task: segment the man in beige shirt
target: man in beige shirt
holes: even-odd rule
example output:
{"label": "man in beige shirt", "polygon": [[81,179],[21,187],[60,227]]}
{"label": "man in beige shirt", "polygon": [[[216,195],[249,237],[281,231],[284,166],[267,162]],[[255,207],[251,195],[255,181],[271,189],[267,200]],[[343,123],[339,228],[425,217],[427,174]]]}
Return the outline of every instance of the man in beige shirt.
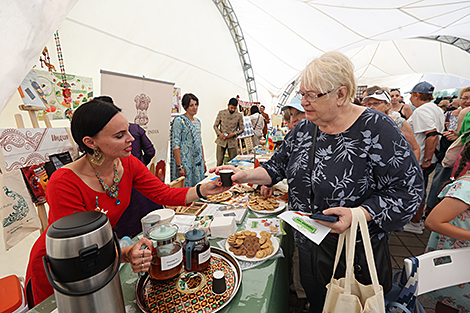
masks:
{"label": "man in beige shirt", "polygon": [[228,108],[218,112],[216,119],[213,126],[217,136],[215,142],[217,145],[216,155],[217,159],[217,166],[222,166],[225,152],[228,148],[229,160],[233,159],[237,154],[237,138],[244,130],[243,116],[241,113],[237,112],[238,100],[234,98],[230,98],[228,105]]}

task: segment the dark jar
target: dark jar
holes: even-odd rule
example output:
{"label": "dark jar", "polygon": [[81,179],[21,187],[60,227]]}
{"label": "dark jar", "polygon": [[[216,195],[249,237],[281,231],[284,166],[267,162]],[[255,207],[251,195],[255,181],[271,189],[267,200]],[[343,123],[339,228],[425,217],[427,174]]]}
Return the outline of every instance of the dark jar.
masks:
{"label": "dark jar", "polygon": [[210,248],[210,244],[205,231],[201,229],[192,229],[185,233],[185,241],[183,247],[184,252],[183,255],[183,260],[184,266],[186,271],[202,271],[207,268],[210,263],[211,252]]}

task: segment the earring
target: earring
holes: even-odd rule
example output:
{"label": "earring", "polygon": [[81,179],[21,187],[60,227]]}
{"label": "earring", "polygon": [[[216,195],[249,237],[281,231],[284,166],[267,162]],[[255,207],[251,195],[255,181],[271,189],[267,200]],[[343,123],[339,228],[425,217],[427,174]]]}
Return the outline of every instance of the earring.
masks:
{"label": "earring", "polygon": [[93,151],[93,154],[90,160],[93,164],[97,165],[101,165],[104,161],[105,158],[101,152],[99,148],[100,147],[95,147]]}

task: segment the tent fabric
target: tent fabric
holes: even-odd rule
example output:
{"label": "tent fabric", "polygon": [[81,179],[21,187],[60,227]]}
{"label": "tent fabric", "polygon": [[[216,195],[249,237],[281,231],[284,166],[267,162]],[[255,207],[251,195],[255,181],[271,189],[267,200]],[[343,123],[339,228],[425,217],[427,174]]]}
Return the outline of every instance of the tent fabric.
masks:
{"label": "tent fabric", "polygon": [[[73,6],[79,0],[63,0],[59,1],[37,0],[1,0],[0,23],[1,28],[0,37],[0,56],[0,93],[0,112],[2,111],[7,102],[40,56],[45,44],[51,37]],[[51,47],[54,52],[55,47]]]}
{"label": "tent fabric", "polygon": [[[3,0],[0,16],[2,47],[1,69],[0,112],[31,67],[36,63],[45,44],[49,47],[53,64],[58,64],[54,51],[53,32],[59,29],[65,66],[67,73],[93,77],[95,94],[100,94],[100,69],[172,82],[184,93],[190,92],[199,97],[200,105],[198,116],[201,120],[206,159],[215,155],[215,135],[212,126],[217,111],[226,107],[229,99],[238,95],[242,100],[249,101],[245,81],[237,52],[229,31],[214,2],[209,0],[183,0],[163,1],[143,0],[135,2],[120,0]],[[406,89],[422,79],[424,73],[453,75],[463,79],[470,79],[470,71],[466,71],[470,62],[470,54],[453,45],[415,37],[446,35],[470,40],[470,2],[453,0],[386,0],[382,1],[362,0],[348,1],[338,0],[231,0],[232,5],[244,35],[255,77],[259,101],[266,106],[268,113],[273,112],[279,97],[311,59],[331,50],[338,50],[348,55],[355,64],[359,85],[377,84]]]}

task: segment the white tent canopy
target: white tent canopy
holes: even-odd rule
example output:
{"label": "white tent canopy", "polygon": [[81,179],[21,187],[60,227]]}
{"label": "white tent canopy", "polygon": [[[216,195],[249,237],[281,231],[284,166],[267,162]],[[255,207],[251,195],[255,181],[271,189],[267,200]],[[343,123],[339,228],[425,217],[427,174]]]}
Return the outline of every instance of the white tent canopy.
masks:
{"label": "white tent canopy", "polygon": [[[214,155],[214,134],[212,125],[217,111],[225,107],[229,98],[239,95],[242,100],[248,100],[245,80],[236,49],[228,29],[214,2],[209,0],[182,0],[162,1],[144,0],[131,2],[122,0],[3,0],[0,12],[2,55],[0,62],[0,81],[3,87],[0,91],[0,112],[31,67],[36,64],[43,47],[47,44],[52,57],[54,53],[53,33],[57,28],[60,33],[65,66],[68,73],[94,77],[95,94],[100,94],[99,73],[101,69],[173,82],[185,92],[192,92],[198,96],[201,104],[198,116],[202,120],[204,144],[209,157]],[[376,84],[394,87],[409,88],[427,73],[452,75],[470,80],[470,54],[455,46],[416,37],[424,36],[445,35],[470,39],[470,2],[441,0],[395,0],[383,1],[361,0],[350,1],[328,0],[307,1],[293,0],[232,0],[231,4],[240,24],[250,56],[256,82],[258,100],[272,112],[279,96],[311,59],[327,51],[336,50],[346,53],[354,62],[359,84]]]}

